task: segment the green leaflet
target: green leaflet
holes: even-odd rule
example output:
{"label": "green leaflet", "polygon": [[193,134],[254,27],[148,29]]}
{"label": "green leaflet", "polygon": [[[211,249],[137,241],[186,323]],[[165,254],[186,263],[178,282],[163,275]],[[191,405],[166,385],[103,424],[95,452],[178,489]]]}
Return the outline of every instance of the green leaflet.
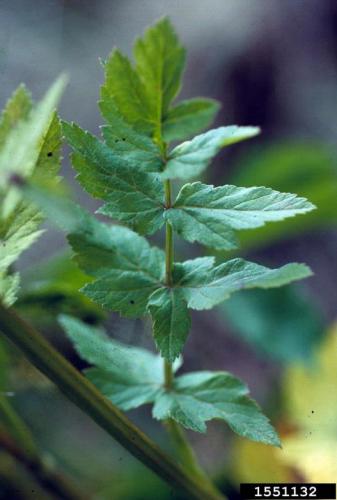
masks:
{"label": "green leaflet", "polygon": [[56,112],[54,112],[51,119],[40,146],[39,154],[31,177],[39,182],[48,181],[58,181],[59,179],[57,175],[59,171],[62,158],[61,154],[62,144],[62,134],[60,121]]}
{"label": "green leaflet", "polygon": [[212,419],[220,419],[226,421],[233,431],[244,437],[270,445],[280,446],[280,441],[276,432],[255,402],[247,396],[249,389],[238,379],[227,372],[195,372],[175,378],[173,390],[162,394],[157,398],[153,410],[153,417],[162,420],[172,418],[185,427],[200,432],[206,432],[205,422]]}
{"label": "green leaflet", "polygon": [[7,135],[6,140],[0,152],[0,193],[6,191],[4,199],[2,203],[2,213],[4,217],[8,216],[14,209],[20,198],[16,188],[12,187],[8,189],[9,178],[14,175],[19,175],[25,178],[29,177],[33,172],[41,151],[41,144],[43,143],[44,137],[53,118],[54,109],[62,92],[65,85],[65,80],[61,77],[54,83],[45,96],[31,111],[27,119],[19,121],[16,125]]}
{"label": "green leaflet", "polygon": [[214,156],[224,147],[255,136],[261,131],[258,127],[240,127],[233,125],[234,126],[220,127],[209,131],[179,145],[170,152],[167,164],[162,176],[163,179],[172,179],[176,178],[187,179],[193,178],[205,170]]}
{"label": "green leaflet", "polygon": [[193,99],[185,100],[180,102],[169,110],[165,116],[162,127],[164,140],[169,141],[187,139],[207,128],[213,121],[220,108],[220,104],[217,100],[202,98],[195,98]]}
{"label": "green leaflet", "polygon": [[267,221],[277,221],[313,210],[315,207],[305,199],[289,193],[280,193],[269,188],[261,187],[255,187],[247,188],[228,185],[217,187],[196,182],[184,185],[178,195],[172,209],[166,210],[164,216],[181,236],[191,242],[198,241],[204,244],[218,249],[231,250],[237,246],[235,236],[232,230],[250,229],[263,226]]}
{"label": "green leaflet", "polygon": [[271,269],[239,258],[231,260],[217,266],[213,266],[214,260],[212,257],[204,257],[175,264],[173,273],[174,285],[182,290],[185,299],[190,308],[199,310],[211,308],[225,300],[233,293],[242,289],[259,288],[272,288],[281,286],[303,278],[308,277],[312,274],[309,268],[303,264],[293,263],[285,265],[277,269]]}
{"label": "green leaflet", "polygon": [[105,276],[83,287],[82,291],[90,298],[94,301],[100,304],[105,308],[118,312],[127,317],[139,317],[146,313],[146,309],[149,296],[161,285],[150,273],[148,269],[141,269],[130,271],[116,270],[108,271]]}
{"label": "green leaflet", "polygon": [[60,316],[60,322],[81,357],[95,366],[84,371],[86,376],[115,404],[124,410],[129,410],[154,401],[156,395],[160,392],[163,379],[162,359],[158,356],[140,348],[126,346],[108,337],[101,328],[95,328],[69,316]]}
{"label": "green leaflet", "polygon": [[41,230],[37,229],[43,220],[42,215],[31,205],[24,202],[21,202],[17,207],[14,213],[5,219],[0,218],[0,272],[7,270],[11,264],[15,262],[20,254],[26,249],[39,237],[42,232]]}
{"label": "green leaflet", "polygon": [[162,216],[164,200],[163,186],[158,176],[129,167],[127,161],[93,136],[76,125],[63,123],[63,131],[70,145],[76,153],[73,157],[73,165],[78,173],[77,177],[82,186],[92,195],[108,202],[98,211],[101,213],[124,222],[142,234],[153,233],[163,225],[164,221]]}
{"label": "green leaflet", "polygon": [[177,94],[180,88],[180,82],[185,60],[185,50],[180,44],[172,26],[169,20],[164,18],[146,31],[144,37],[137,40],[134,49],[134,53],[136,64],[136,70],[141,79],[145,89],[147,100],[150,106],[151,112],[151,118],[154,122],[157,132],[161,134],[161,126],[162,118],[167,111],[171,102]]}
{"label": "green leaflet", "polygon": [[153,333],[156,344],[162,356],[170,362],[174,361],[182,351],[191,325],[190,317],[185,299],[181,290],[174,288],[160,288],[153,293],[149,298],[148,305],[148,310],[150,311],[153,321]]}
{"label": "green leaflet", "polygon": [[[102,102],[104,103],[106,97],[113,100],[120,114],[129,125],[139,132],[150,135],[154,128],[154,124],[152,120],[150,104],[148,100],[144,86],[137,73],[132,67],[130,61],[117,50],[113,51],[104,65],[105,71],[105,83],[102,89]],[[103,109],[103,114],[109,122],[109,117],[106,117]]]}
{"label": "green leaflet", "polygon": [[[120,156],[127,161],[128,165],[138,169],[141,167],[142,171],[158,172],[162,169],[163,163],[161,156],[161,152],[158,146],[147,136],[138,132],[125,121],[118,111],[114,102],[111,98],[106,97],[99,103],[101,112],[109,124],[102,127],[103,131],[103,135],[107,145],[112,149],[114,153]],[[102,97],[105,96],[105,92],[102,88]]]}
{"label": "green leaflet", "polygon": [[[154,403],[153,416],[161,420],[172,418],[188,429],[200,432],[206,432],[206,422],[214,418],[224,420],[239,435],[268,444],[280,446],[280,442],[275,431],[254,401],[248,397],[248,389],[239,379],[226,372],[196,372],[175,378],[173,389],[166,393],[164,387],[164,379],[161,358],[141,348],[129,347],[108,337],[102,329],[93,327],[69,316],[62,315],[59,320],[67,335],[74,345],[79,355],[94,366],[85,370],[86,376],[100,389],[102,393],[123,410],[129,410],[148,403]],[[179,360],[172,365],[175,372],[180,366]]]}
{"label": "green leaflet", "polygon": [[[94,366],[85,370],[86,376],[115,404],[124,410],[129,410],[154,401],[157,395],[161,392],[164,381],[164,375],[161,357],[141,348],[127,346],[108,337],[103,329],[90,326],[70,316],[62,315],[59,320],[67,335],[71,340],[80,356]],[[181,364],[179,360],[172,366],[175,372]]]}
{"label": "green leaflet", "polygon": [[99,221],[77,205],[67,200],[32,187],[25,187],[27,195],[44,210],[50,219],[54,221],[67,232],[69,241],[75,253],[75,258],[79,266],[88,274],[98,279],[86,285],[82,290],[87,296],[104,307],[130,317],[136,317],[145,314],[148,298],[156,288],[160,287],[164,276],[165,260],[163,252],[155,247],[151,247],[145,239],[127,228],[119,226],[109,226]]}
{"label": "green leaflet", "polygon": [[0,272],[0,299],[5,306],[10,306],[16,301],[19,288],[20,280],[19,274],[17,273],[9,275],[3,272]]}
{"label": "green leaflet", "polygon": [[[19,201],[14,211],[9,216],[0,218],[0,240],[2,243],[0,246],[0,272],[8,268],[11,264],[15,262],[21,253],[29,247],[40,235],[43,231],[38,229],[43,220],[42,214],[31,204],[24,201]],[[40,151],[34,167],[32,178],[37,178],[39,181],[43,179],[55,179],[57,173],[60,167],[61,132],[58,118],[55,113],[48,127],[40,147]],[[18,198],[22,197],[18,192]]]}
{"label": "green leaflet", "polygon": [[30,93],[27,90],[24,85],[20,85],[11,96],[6,105],[5,108],[1,114],[0,121],[0,150],[2,149],[7,138],[11,131],[21,120],[25,120],[28,116],[32,105]]}
{"label": "green leaflet", "polygon": [[42,232],[39,227],[43,219],[42,214],[31,204],[21,200],[21,194],[17,189],[7,185],[8,180],[6,176],[16,174],[15,170],[11,171],[11,167],[16,164],[21,168],[20,175],[27,175],[40,180],[54,179],[60,166],[61,131],[57,114],[50,114],[51,106],[60,90],[61,82],[58,82],[49,96],[41,103],[34,108],[30,115],[31,102],[29,95],[24,87],[20,86],[9,101],[2,115],[0,126],[0,156],[3,160],[10,150],[15,157],[14,146],[28,126],[34,128],[33,119],[39,120],[36,126],[38,130],[30,135],[31,144],[27,140],[19,153],[27,152],[28,157],[27,161],[33,161],[29,170],[25,171],[22,165],[16,163],[16,158],[12,157],[12,163],[7,170],[4,164],[0,165],[0,169],[4,170],[5,175],[1,177],[3,184],[0,188],[1,201],[0,208],[0,295],[6,304],[10,305],[15,301],[19,283],[19,275],[8,275],[7,270],[30,245],[39,237]]}

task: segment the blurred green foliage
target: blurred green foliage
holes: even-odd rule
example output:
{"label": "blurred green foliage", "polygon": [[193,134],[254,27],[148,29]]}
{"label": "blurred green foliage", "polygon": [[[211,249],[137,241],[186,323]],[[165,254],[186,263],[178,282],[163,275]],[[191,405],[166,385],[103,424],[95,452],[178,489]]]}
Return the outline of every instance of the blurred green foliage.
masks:
{"label": "blurred green foliage", "polygon": [[324,329],[322,317],[314,302],[299,289],[293,285],[281,288],[272,290],[257,290],[245,291],[235,294],[219,308],[220,313],[225,315],[235,332],[255,348],[256,353],[284,363],[288,363],[299,359],[308,361],[323,335]]}
{"label": "blurred green foliage", "polygon": [[49,259],[26,269],[22,274],[22,287],[16,307],[32,318],[40,323],[54,321],[57,315],[61,313],[72,314],[85,320],[95,323],[105,318],[105,314],[101,307],[91,301],[79,291],[91,279],[81,271],[71,257],[71,252],[66,251],[55,255]]}

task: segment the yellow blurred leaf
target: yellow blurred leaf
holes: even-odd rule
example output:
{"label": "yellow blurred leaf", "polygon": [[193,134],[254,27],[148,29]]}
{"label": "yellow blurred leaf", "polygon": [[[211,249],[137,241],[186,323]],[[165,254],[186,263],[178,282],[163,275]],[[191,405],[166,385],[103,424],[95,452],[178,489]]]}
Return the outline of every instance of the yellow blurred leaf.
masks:
{"label": "yellow blurred leaf", "polygon": [[337,477],[337,323],[331,330],[317,353],[313,363],[310,367],[295,365],[287,370],[284,381],[284,396],[286,408],[286,413],[291,423],[295,425],[299,430],[294,434],[282,440],[283,450],[274,450],[282,462],[295,468],[304,476],[305,480],[313,482],[334,482]]}
{"label": "yellow blurred leaf", "polygon": [[242,439],[236,439],[232,454],[232,460],[233,468],[231,472],[234,480],[237,484],[245,482],[292,482],[294,479],[292,472],[287,466],[281,463],[276,452],[276,448]]}

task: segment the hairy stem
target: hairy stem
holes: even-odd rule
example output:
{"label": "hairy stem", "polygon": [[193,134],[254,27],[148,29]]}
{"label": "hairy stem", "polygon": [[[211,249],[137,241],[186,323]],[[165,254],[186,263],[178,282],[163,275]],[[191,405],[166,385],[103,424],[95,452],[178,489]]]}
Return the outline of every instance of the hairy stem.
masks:
{"label": "hairy stem", "polygon": [[34,328],[19,317],[12,309],[8,309],[0,304],[0,329],[16,346],[20,348],[29,360],[45,375],[73,402],[137,458],[170,485],[186,494],[188,498],[199,500],[220,500],[224,497],[214,490],[210,485],[189,473],[166,454],[106,398],[61,355]]}

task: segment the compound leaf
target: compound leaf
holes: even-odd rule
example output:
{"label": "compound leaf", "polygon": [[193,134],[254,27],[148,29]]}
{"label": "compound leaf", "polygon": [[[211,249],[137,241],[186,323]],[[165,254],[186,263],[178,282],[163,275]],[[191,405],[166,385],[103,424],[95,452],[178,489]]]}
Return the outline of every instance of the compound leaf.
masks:
{"label": "compound leaf", "polygon": [[130,167],[127,161],[93,136],[76,125],[64,123],[63,130],[70,145],[76,153],[73,157],[73,165],[78,173],[77,177],[82,186],[92,195],[108,202],[98,211],[101,213],[124,222],[142,234],[153,233],[164,224],[163,214],[164,195],[162,181],[154,174],[146,173]]}
{"label": "compound leaf", "polygon": [[190,316],[187,307],[186,301],[181,290],[174,288],[160,288],[151,295],[148,302],[148,308],[151,314],[153,321],[153,333],[156,344],[163,357],[172,362],[179,356],[184,346],[191,324]]}
{"label": "compound leaf", "polygon": [[218,249],[231,250],[237,246],[235,236],[232,230],[250,229],[262,226],[269,221],[277,221],[313,210],[315,207],[305,199],[289,193],[280,193],[269,188],[261,187],[255,187],[247,188],[228,185],[217,187],[196,182],[184,185],[177,198],[172,209],[166,210],[164,215],[180,235],[191,242],[198,241],[204,244]]}
{"label": "compound leaf", "polygon": [[248,397],[248,388],[238,379],[227,372],[210,372],[204,371],[183,375],[175,379],[172,391],[163,393],[157,397],[153,410],[153,417],[162,420],[171,418],[175,420],[186,428],[199,432],[206,432],[206,422],[212,419],[220,419],[225,421],[233,431],[242,436],[250,439],[272,445],[280,446],[278,435],[266,417],[262,413],[255,401]]}
{"label": "compound leaf", "polygon": [[214,99],[198,98],[186,100],[180,102],[169,110],[165,116],[162,126],[163,136],[166,141],[179,140],[187,139],[207,128],[213,121],[220,108],[220,103]]}
{"label": "compound leaf", "polygon": [[[206,422],[212,419],[222,419],[238,434],[253,440],[275,445],[280,445],[278,436],[266,417],[261,412],[259,407],[248,395],[248,389],[240,380],[227,372],[195,372],[175,378],[172,390],[165,392],[161,357],[142,349],[127,346],[108,337],[102,329],[90,326],[70,316],[61,315],[60,322],[79,355],[93,366],[85,370],[86,376],[100,389],[102,393],[123,410],[129,410],[148,403],[154,403],[153,416],[161,420],[172,418],[188,429],[200,432],[206,432]],[[180,361],[173,364],[174,371],[180,367]]]}
{"label": "compound leaf", "polygon": [[169,155],[165,170],[162,174],[163,179],[171,179],[175,178],[188,179],[195,177],[207,168],[208,164],[217,153],[224,147],[255,136],[261,131],[258,127],[240,127],[233,125],[234,126],[221,127],[210,130],[203,134],[194,137],[191,141],[187,141],[174,148]]}
{"label": "compound leaf", "polygon": [[294,263],[288,264],[276,269],[271,269],[239,258],[231,260],[214,267],[214,260],[210,257],[203,257],[181,263],[176,263],[174,267],[174,285],[181,289],[189,307],[196,310],[209,309],[225,300],[233,293],[242,289],[259,288],[271,288],[278,287],[309,276],[312,274],[309,268],[303,264]]}

